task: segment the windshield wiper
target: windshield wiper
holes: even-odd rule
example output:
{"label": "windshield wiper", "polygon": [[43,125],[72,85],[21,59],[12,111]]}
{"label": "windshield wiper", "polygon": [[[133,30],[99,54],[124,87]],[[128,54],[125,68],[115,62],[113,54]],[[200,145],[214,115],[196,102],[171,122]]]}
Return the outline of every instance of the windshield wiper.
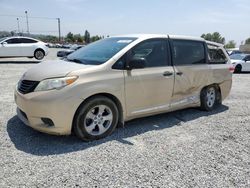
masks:
{"label": "windshield wiper", "polygon": [[72,62],[83,64],[83,62],[81,60],[77,59],[68,59],[66,56],[66,60]]}

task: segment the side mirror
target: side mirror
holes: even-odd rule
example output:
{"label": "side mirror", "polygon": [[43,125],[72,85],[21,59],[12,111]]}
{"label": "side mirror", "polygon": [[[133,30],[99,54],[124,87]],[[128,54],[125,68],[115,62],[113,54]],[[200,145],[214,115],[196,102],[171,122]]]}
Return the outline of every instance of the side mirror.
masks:
{"label": "side mirror", "polygon": [[3,42],[1,43],[3,47],[5,45],[8,43],[6,42]]}
{"label": "side mirror", "polygon": [[144,58],[134,58],[136,59],[132,59],[129,63],[128,68],[128,70],[137,69],[145,68],[146,66],[146,59]]}

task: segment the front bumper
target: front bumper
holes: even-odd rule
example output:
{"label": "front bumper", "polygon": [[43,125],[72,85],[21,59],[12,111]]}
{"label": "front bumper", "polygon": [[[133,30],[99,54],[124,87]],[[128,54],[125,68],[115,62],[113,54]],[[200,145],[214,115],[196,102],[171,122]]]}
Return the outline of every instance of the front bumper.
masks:
{"label": "front bumper", "polygon": [[57,57],[63,57],[67,55],[63,52],[58,51],[60,52],[57,53]]}
{"label": "front bumper", "polygon": [[[59,135],[67,135],[71,134],[71,131],[74,115],[78,107],[81,103],[81,99],[77,100],[74,98],[69,97],[65,97],[61,95],[60,91],[55,90],[40,92],[33,92],[28,94],[22,95],[16,88],[15,93],[15,101],[17,105],[17,114],[20,120],[29,126],[38,131],[50,134]],[[41,118],[48,118],[52,120],[54,124],[52,127],[44,123]]]}

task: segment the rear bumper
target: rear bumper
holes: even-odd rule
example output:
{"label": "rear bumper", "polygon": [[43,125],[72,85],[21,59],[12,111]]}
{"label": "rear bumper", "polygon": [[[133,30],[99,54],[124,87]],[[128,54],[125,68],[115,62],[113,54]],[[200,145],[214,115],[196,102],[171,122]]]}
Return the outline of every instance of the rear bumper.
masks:
{"label": "rear bumper", "polygon": [[223,100],[229,95],[232,87],[232,80],[228,80],[226,81],[225,81],[218,86],[220,86],[222,99]]}
{"label": "rear bumper", "polygon": [[45,51],[45,55],[46,57],[49,53],[49,49],[50,48],[46,47]]}

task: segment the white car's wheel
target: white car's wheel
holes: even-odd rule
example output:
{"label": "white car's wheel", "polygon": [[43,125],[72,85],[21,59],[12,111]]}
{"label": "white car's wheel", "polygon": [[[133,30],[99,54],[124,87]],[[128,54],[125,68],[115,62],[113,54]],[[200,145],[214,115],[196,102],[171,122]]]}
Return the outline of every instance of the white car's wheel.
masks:
{"label": "white car's wheel", "polygon": [[235,72],[236,73],[240,73],[242,71],[242,67],[239,63],[238,65],[236,65],[234,73]]}
{"label": "white car's wheel", "polygon": [[43,50],[39,49],[35,51],[34,56],[37,60],[42,60],[43,59],[45,55]]}

